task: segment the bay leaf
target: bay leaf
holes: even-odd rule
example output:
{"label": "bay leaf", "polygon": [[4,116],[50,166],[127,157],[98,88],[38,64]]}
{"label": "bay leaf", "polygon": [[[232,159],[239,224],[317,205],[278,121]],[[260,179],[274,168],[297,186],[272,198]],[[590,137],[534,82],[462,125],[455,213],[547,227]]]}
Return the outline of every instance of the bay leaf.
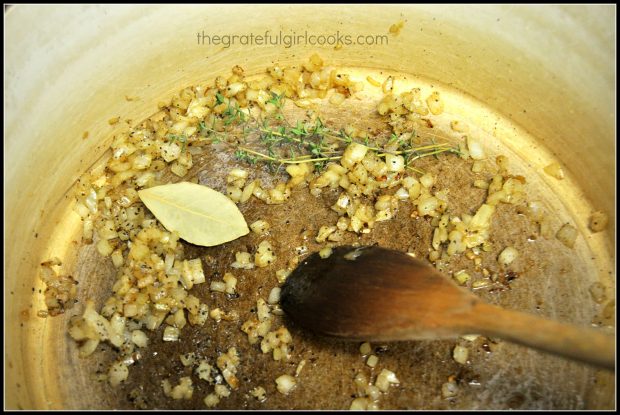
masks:
{"label": "bay leaf", "polygon": [[249,233],[247,224],[242,214],[233,201],[220,192],[205,186],[188,182],[179,182],[179,183],[156,186],[138,191],[139,198],[168,231],[176,231],[182,239],[193,244],[204,246],[212,246],[221,244],[238,238]]}

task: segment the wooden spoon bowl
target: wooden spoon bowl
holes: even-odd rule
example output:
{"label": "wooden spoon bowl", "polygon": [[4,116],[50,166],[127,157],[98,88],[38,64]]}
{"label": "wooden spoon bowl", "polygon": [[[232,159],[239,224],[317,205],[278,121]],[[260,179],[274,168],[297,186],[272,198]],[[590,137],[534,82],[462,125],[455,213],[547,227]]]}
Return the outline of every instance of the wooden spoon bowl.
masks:
{"label": "wooden spoon bowl", "polygon": [[615,367],[615,339],[592,328],[583,328],[556,322],[523,313],[508,310],[486,303],[427,264],[405,253],[378,247],[357,247],[344,246],[333,249],[332,255],[325,259],[315,253],[302,262],[287,279],[282,288],[280,303],[285,312],[300,326],[322,334],[354,340],[380,341],[446,339],[473,333],[500,338],[548,352],[611,369]]}

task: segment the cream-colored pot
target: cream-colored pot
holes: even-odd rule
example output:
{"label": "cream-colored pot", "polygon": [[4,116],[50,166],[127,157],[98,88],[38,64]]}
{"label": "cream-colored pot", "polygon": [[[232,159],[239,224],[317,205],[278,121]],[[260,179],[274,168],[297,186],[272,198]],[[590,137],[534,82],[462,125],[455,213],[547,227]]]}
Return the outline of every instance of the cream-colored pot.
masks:
{"label": "cream-colored pot", "polygon": [[[69,268],[75,260],[70,239],[57,227],[75,225],[69,209],[70,198],[65,196],[77,177],[103,155],[115,130],[107,122],[116,115],[138,121],[155,112],[158,103],[184,87],[228,72],[233,64],[241,64],[248,73],[258,73],[272,62],[297,63],[316,51],[326,60],[339,66],[379,69],[411,74],[462,93],[460,102],[483,102],[485,110],[467,114],[467,108],[454,105],[449,110],[467,116],[518,154],[538,171],[553,159],[560,160],[567,177],[562,181],[540,176],[561,198],[560,207],[568,212],[586,237],[578,255],[594,254],[582,279],[589,283],[599,279],[612,290],[615,272],[611,255],[614,250],[615,150],[615,11],[613,6],[445,6],[441,5],[251,6],[163,6],[13,6],[6,12],[4,181],[5,189],[5,392],[7,408],[77,408],[114,407],[114,402],[87,391],[88,374],[78,376],[64,356],[71,346],[66,333],[67,317],[40,318],[42,284],[38,279],[39,263],[53,255],[61,256]],[[199,45],[197,33],[225,34],[304,33],[387,34],[392,23],[406,21],[399,35],[389,35],[389,46],[317,46],[302,44],[294,46]],[[615,407],[612,377],[601,374],[598,387],[584,387],[577,407]],[[585,322],[579,311],[591,302],[585,284],[558,301],[569,302],[574,311],[573,322]],[[587,220],[593,208],[610,214],[609,230],[594,235],[587,231]],[[538,144],[525,146],[518,137],[531,137]]]}

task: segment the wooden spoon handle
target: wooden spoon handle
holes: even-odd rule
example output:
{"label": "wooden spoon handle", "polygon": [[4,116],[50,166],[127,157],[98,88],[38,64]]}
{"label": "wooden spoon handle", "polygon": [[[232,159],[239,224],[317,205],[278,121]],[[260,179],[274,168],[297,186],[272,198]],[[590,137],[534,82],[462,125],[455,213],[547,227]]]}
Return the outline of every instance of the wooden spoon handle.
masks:
{"label": "wooden spoon handle", "polygon": [[601,333],[598,329],[580,327],[556,322],[524,313],[509,310],[483,303],[477,303],[473,308],[471,318],[472,329],[483,335],[494,336],[543,351],[562,356],[608,369],[615,369],[615,337]]}

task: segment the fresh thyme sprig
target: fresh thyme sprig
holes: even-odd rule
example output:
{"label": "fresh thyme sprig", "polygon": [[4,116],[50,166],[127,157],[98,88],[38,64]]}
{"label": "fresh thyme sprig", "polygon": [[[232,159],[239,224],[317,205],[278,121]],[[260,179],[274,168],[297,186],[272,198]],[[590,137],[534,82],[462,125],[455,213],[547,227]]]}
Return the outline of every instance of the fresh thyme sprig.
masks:
{"label": "fresh thyme sprig", "polygon": [[261,159],[282,164],[299,164],[311,162],[329,161],[342,159],[342,155],[318,158],[313,158],[308,155],[295,158],[280,158],[267,155],[264,154],[245,147],[239,147],[234,154],[239,159],[248,161],[252,164]]}
{"label": "fresh thyme sprig", "polygon": [[[256,164],[257,160],[259,159],[255,156],[250,155],[257,153],[251,150],[242,148],[238,148],[235,152],[234,154],[237,159],[241,161],[244,161],[250,164]],[[261,157],[265,157],[264,155],[260,154]]]}
{"label": "fresh thyme sprig", "polygon": [[184,134],[178,135],[172,134],[168,134],[168,139],[170,140],[170,144],[174,143],[176,141],[180,141],[178,142],[182,143],[182,147],[181,151],[184,152],[186,148],[187,144],[187,136]]}
{"label": "fresh thyme sprig", "polygon": [[272,97],[272,98],[266,101],[265,104],[269,103],[274,105],[277,109],[277,111],[274,117],[276,119],[280,121],[284,121],[288,123],[285,118],[281,110],[283,108],[285,100],[285,95],[284,93],[280,94],[276,94],[275,92],[270,92]]}
{"label": "fresh thyme sprig", "polygon": [[278,95],[274,92],[271,92],[271,94],[272,98],[266,101],[266,103],[270,103],[274,105],[279,109],[283,109],[282,108],[284,104],[285,95],[283,94]]}
{"label": "fresh thyme sprig", "polygon": [[[272,171],[284,165],[290,164],[313,163],[317,171],[322,170],[329,161],[339,160],[344,150],[340,143],[347,145],[355,141],[343,131],[334,131],[325,126],[319,117],[313,124],[298,122],[293,126],[276,125],[271,127],[266,119],[257,125],[256,131],[259,143],[264,146],[264,150],[254,149],[247,147],[239,147],[240,153],[236,153],[238,160],[250,162],[254,164],[259,161],[265,162]],[[434,156],[444,153],[460,154],[458,149],[446,143],[436,143],[433,138],[432,144],[414,146],[411,140],[392,135],[384,146],[370,143],[370,138],[366,137],[362,142],[371,150],[376,151],[378,157],[384,157],[389,154],[403,156],[406,168],[421,173],[419,169],[412,168],[411,163],[423,157]]]}
{"label": "fresh thyme sprig", "polygon": [[[324,136],[312,141],[302,133],[301,129],[296,126],[296,133],[290,135],[280,129],[266,131],[262,128],[260,142],[264,144],[268,151],[264,152],[246,147],[238,147],[243,152],[238,154],[238,159],[248,161],[254,164],[258,161],[264,161],[272,170],[277,166],[290,164],[313,163],[316,170],[321,170],[327,162],[341,159],[344,149],[338,149],[328,146],[324,143]],[[377,156],[382,158],[390,154],[403,156],[406,168],[421,173],[419,169],[412,168],[411,163],[421,158],[446,153],[460,154],[459,150],[446,143],[439,143],[426,145],[414,146],[408,142],[391,151],[384,148],[369,147],[377,152]],[[288,156],[280,156],[276,149],[276,145],[287,146]],[[306,150],[306,154],[298,153],[295,149]]]}
{"label": "fresh thyme sprig", "polygon": [[224,117],[224,125],[228,126],[234,123],[243,123],[246,119],[246,115],[243,111],[242,112],[237,102],[234,106],[230,106],[230,101],[226,110],[222,114]]}
{"label": "fresh thyme sprig", "polygon": [[[271,97],[266,103],[274,105],[277,110],[274,115],[266,118],[254,118],[239,108],[238,104],[231,105],[230,101],[218,93],[215,98],[218,105],[227,103],[228,107],[217,118],[213,118],[213,124],[209,128],[203,120],[199,125],[200,134],[206,137],[214,137],[212,143],[225,141],[220,134],[235,132],[236,136],[242,137],[235,143],[228,143],[235,146],[234,154],[237,159],[250,164],[265,163],[271,171],[277,171],[283,166],[292,164],[313,163],[315,170],[321,171],[328,162],[341,159],[345,147],[354,142],[363,144],[383,158],[389,154],[403,156],[406,169],[422,173],[411,165],[414,161],[424,157],[448,153],[460,154],[458,149],[446,143],[437,143],[431,138],[431,144],[415,145],[411,138],[418,136],[414,130],[409,136],[398,136],[393,133],[383,146],[373,142],[369,136],[356,140],[343,129],[337,131],[326,126],[319,117],[312,122],[297,121],[294,125],[288,122],[281,113],[285,100],[284,94],[279,95],[272,92]],[[216,129],[216,121],[220,123],[220,127]]]}

